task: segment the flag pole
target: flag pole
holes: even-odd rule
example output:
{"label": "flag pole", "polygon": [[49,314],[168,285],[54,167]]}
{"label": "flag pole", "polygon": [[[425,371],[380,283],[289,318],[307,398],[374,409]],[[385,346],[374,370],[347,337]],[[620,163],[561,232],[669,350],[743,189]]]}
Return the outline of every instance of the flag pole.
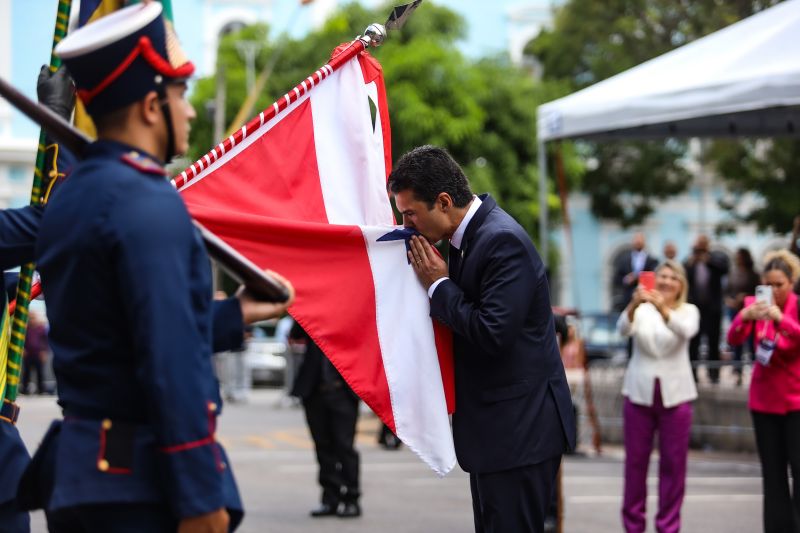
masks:
{"label": "flag pole", "polygon": [[[9,342],[7,366],[7,386],[5,392],[5,401],[14,402],[17,396],[21,370],[21,365],[24,348],[31,291],[32,278],[35,266],[32,262],[21,267],[17,289],[16,307],[14,311]],[[60,58],[55,55],[54,50],[56,46],[67,34],[72,2],[71,0],[59,0],[57,11],[49,68],[51,72],[55,72],[61,64]],[[41,129],[39,139],[30,202],[31,206],[38,206],[43,204],[43,191],[42,187],[45,164],[46,139],[45,130]]]}
{"label": "flag pole", "polygon": [[267,123],[303,96],[355,56],[365,50],[368,45],[366,35],[357,38],[338,54],[269,107],[265,109],[195,162],[173,179],[173,184],[179,189],[188,185],[204,170],[236,146],[240,144],[262,126]]}
{"label": "flag pole", "polygon": [[173,179],[173,185],[179,190],[190,184],[206,169],[225,154],[240,144],[259,129],[270,121],[360,53],[366,50],[370,46],[376,47],[381,45],[386,37],[386,28],[381,24],[376,23],[369,26],[365,31],[364,35],[358,37],[321,67],[270,106],[262,111],[242,127],[220,143]]}
{"label": "flag pole", "polygon": [[[252,295],[257,299],[269,302],[286,302],[289,296],[287,288],[272,276],[266,273],[241,254],[193,219],[193,223],[197,228],[210,256],[230,272],[233,277],[241,281]],[[47,108],[32,101],[0,77],[0,95],[50,134],[55,141],[68,148],[79,158],[83,157],[84,149],[91,141],[84,133]]]}
{"label": "flag pole", "polygon": [[398,30],[403,27],[411,15],[424,0],[414,0],[410,3],[394,7],[385,24],[373,23],[368,26],[363,35],[359,36],[344,49],[334,56],[329,61],[262,112],[221,142],[172,180],[173,185],[179,190],[187,186],[216,161],[262,127],[357,55],[370,47],[379,47],[387,38],[387,30]]}

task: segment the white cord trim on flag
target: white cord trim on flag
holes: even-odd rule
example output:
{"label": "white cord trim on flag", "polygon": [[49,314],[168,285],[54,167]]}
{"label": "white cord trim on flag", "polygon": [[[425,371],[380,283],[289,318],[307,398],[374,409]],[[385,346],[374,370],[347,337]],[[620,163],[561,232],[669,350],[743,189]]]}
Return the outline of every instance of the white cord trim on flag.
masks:
{"label": "white cord trim on flag", "polygon": [[305,80],[301,82],[302,88],[302,92],[304,93],[308,91],[308,88],[306,84],[306,82]]}
{"label": "white cord trim on flag", "polygon": [[260,125],[263,125],[265,121],[265,118],[263,110],[259,115],[260,117]]}
{"label": "white cord trim on flag", "polygon": [[313,77],[313,75],[307,78],[307,80],[309,83],[311,88],[313,88],[315,84]]}
{"label": "white cord trim on flag", "polygon": [[[310,97],[309,88],[305,93],[301,92],[293,102],[291,92],[284,95],[284,97],[271,104],[275,114],[267,120],[265,111],[260,112],[264,115],[263,123],[254,130],[247,137],[247,125],[242,127],[242,137],[238,143],[234,134],[227,138],[231,146],[226,147],[224,141],[219,144],[220,154],[207,168],[199,165],[200,161],[192,164],[190,168],[191,172],[178,187],[178,191],[183,191],[202,180],[204,177],[229,161],[263,134],[270,130],[274,125],[280,122],[279,115],[285,114]],[[317,71],[316,74],[321,78],[326,75],[327,71]],[[312,84],[316,85],[320,82],[314,82],[314,77],[308,76]],[[300,92],[299,88],[295,86],[295,92]],[[179,182],[177,177],[174,182]]]}
{"label": "white cord trim on flag", "polygon": [[294,92],[296,96],[296,98],[298,98],[302,95],[301,94],[300,90],[296,87],[294,88]]}
{"label": "white cord trim on flag", "polygon": [[207,153],[204,157],[204,158],[206,161],[206,166],[210,166],[211,162],[211,160],[208,154]]}

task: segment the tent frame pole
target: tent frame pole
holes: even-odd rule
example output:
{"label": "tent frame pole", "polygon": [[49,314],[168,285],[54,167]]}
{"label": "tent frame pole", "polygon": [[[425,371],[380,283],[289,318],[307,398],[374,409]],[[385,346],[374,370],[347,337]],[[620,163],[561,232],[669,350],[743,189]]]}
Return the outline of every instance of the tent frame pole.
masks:
{"label": "tent frame pole", "polygon": [[540,138],[537,142],[538,146],[537,150],[539,177],[539,251],[546,268],[549,268],[548,215],[548,186],[547,165],[546,142]]}

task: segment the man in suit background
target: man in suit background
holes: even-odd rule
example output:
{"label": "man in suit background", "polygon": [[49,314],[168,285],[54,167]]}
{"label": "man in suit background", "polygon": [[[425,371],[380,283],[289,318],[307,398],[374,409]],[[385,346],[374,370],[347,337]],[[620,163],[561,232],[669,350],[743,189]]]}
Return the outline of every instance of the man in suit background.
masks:
{"label": "man in suit background", "polygon": [[[542,532],[546,509],[563,452],[575,445],[575,422],[568,388],[556,341],[545,268],[527,233],[487,195],[474,196],[462,170],[445,149],[422,145],[401,157],[389,178],[389,186],[406,227],[416,229],[424,238],[412,236],[408,260],[431,297],[431,316],[452,329],[454,343],[456,407],[453,417],[454,441],[459,464],[470,476],[476,532]],[[449,268],[430,244],[445,239],[451,240]]]}
{"label": "man in suit background", "polygon": [[638,283],[639,273],[643,271],[654,271],[658,264],[658,260],[645,251],[645,236],[638,231],[632,238],[630,251],[621,255],[614,266],[614,310],[621,313],[628,304]]}
{"label": "man in suit background", "polygon": [[289,335],[289,340],[294,349],[304,347],[303,358],[294,380],[290,394],[302,400],[308,426],[314,443],[319,470],[318,481],[322,488],[321,505],[310,512],[311,517],[337,516],[341,518],[353,518],[361,515],[359,477],[359,455],[354,446],[354,441],[358,416],[359,399],[319,347],[299,324],[295,323]]}
{"label": "man in suit background", "polygon": [[[719,367],[715,366],[719,359],[720,330],[721,326],[723,301],[722,282],[723,277],[727,275],[729,268],[729,259],[724,253],[717,251],[711,251],[709,239],[706,235],[699,235],[694,243],[691,254],[684,264],[689,285],[688,302],[697,306],[700,312],[700,328],[698,334],[690,341],[690,357],[693,363],[699,360],[700,344],[702,336],[706,337],[708,348],[708,361],[712,363],[708,370],[709,379],[713,383],[717,383],[719,379]],[[694,364],[693,372],[697,381]]]}

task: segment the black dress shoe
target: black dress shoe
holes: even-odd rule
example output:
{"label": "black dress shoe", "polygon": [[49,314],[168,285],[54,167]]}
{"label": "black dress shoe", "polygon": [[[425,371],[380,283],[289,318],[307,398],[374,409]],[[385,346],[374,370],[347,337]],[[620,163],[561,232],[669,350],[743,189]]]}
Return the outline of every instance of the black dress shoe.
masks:
{"label": "black dress shoe", "polygon": [[310,512],[310,516],[314,517],[318,517],[333,516],[337,515],[337,505],[334,505],[326,503],[322,503],[319,507],[314,509]]}
{"label": "black dress shoe", "polygon": [[350,518],[359,517],[361,514],[361,510],[360,505],[356,502],[347,502],[339,505],[339,506],[336,512],[336,515],[341,518]]}

